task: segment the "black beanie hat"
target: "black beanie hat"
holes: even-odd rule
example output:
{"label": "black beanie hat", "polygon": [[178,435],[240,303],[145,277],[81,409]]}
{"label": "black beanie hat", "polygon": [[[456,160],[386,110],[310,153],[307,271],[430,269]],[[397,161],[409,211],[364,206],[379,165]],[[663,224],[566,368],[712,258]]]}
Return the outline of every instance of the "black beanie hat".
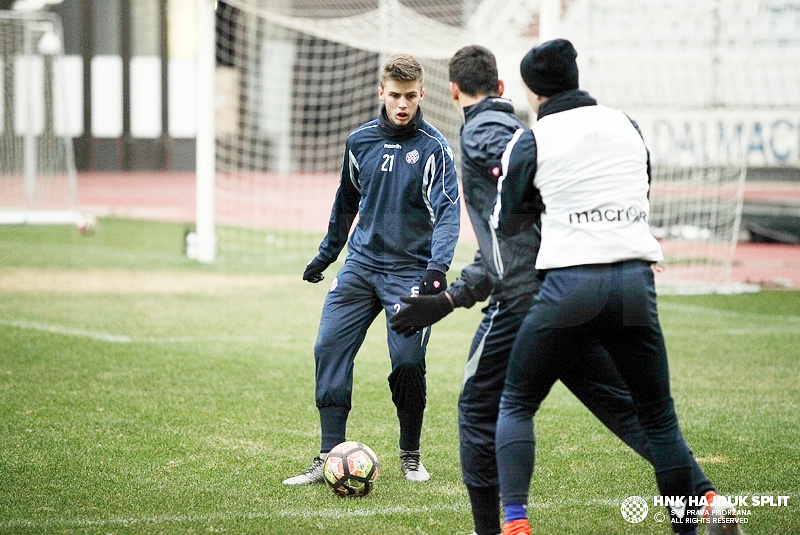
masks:
{"label": "black beanie hat", "polygon": [[555,39],[538,45],[529,51],[520,64],[521,75],[526,85],[537,95],[548,97],[567,90],[578,89],[579,84],[578,69],[576,61],[577,53],[571,42],[564,39]]}

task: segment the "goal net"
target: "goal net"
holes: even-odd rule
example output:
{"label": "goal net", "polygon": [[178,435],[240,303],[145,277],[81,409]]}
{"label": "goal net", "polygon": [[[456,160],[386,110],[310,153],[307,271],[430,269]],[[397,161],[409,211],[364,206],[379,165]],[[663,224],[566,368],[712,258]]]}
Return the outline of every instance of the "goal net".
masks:
{"label": "goal net", "polygon": [[665,257],[664,268],[656,277],[660,292],[685,293],[746,291],[753,288],[731,282],[731,271],[738,239],[749,150],[762,139],[756,118],[765,110],[796,108],[800,100],[797,90],[800,79],[800,8],[797,3],[783,0],[703,0],[660,2],[641,0],[579,0],[572,3],[561,25],[562,32],[576,44],[582,86],[603,103],[623,110],[639,123],[651,154],[652,174],[650,229],[661,242]]}
{"label": "goal net", "polygon": [[0,224],[75,224],[81,216],[77,211],[77,185],[72,140],[67,131],[66,84],[60,19],[54,14],[0,11]]}
{"label": "goal net", "polygon": [[[424,116],[448,137],[457,155],[460,120],[447,95],[447,61],[460,46],[480,43],[495,52],[508,93],[523,118],[529,113],[518,71],[519,60],[538,40],[546,18],[540,8],[552,0],[228,0],[218,2],[216,46],[216,217],[219,259],[306,263],[314,254],[326,228],[336,188],[345,137],[357,126],[377,115],[378,68],[387,55],[400,51],[414,54],[426,68]],[[667,253],[664,271],[657,276],[661,291],[727,291],[738,234],[745,174],[746,135],[739,122],[740,113],[764,107],[797,106],[800,73],[785,66],[797,63],[799,26],[797,5],[789,0],[556,0],[558,25],[546,37],[567,37],[576,44],[582,86],[605,104],[625,111],[638,122],[651,152],[653,171],[651,226]],[[471,228],[465,220],[464,240],[471,240]]]}
{"label": "goal net", "polygon": [[388,55],[402,51],[414,54],[425,67],[425,97],[421,107],[425,117],[453,142],[458,138],[459,121],[447,94],[447,61],[462,41],[464,15],[461,3],[386,0],[372,1],[355,0],[263,2],[252,0],[228,0],[217,8],[217,161],[215,194],[218,253],[220,259],[290,262],[309,261],[324,235],[338,184],[345,138],[353,129],[377,116],[379,102],[377,94],[379,66]]}

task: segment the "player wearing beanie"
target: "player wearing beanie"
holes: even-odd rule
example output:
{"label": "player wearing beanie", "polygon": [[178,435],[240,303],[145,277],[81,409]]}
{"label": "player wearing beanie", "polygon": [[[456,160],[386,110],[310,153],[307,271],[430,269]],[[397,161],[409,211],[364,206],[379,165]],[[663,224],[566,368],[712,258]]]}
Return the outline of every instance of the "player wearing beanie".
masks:
{"label": "player wearing beanie", "polygon": [[[577,53],[569,40],[559,39],[534,47],[521,62],[521,75],[527,87],[528,100],[538,118],[532,129],[517,130],[505,152],[503,174],[498,183],[498,199],[491,220],[494,229],[507,235],[522,231],[517,222],[535,206],[541,221],[541,242],[535,268],[545,275],[511,350],[497,421],[496,444],[500,487],[506,518],[505,533],[527,534],[526,506],[534,462],[533,417],[555,381],[573,366],[582,364],[587,349],[598,344],[606,350],[629,387],[638,418],[650,442],[657,485],[662,496],[683,497],[685,504],[694,493],[691,473],[695,462],[681,432],[670,391],[666,348],[658,319],[652,264],[663,259],[660,246],[649,232],[649,154],[637,126],[624,113],[599,105],[590,95],[578,89]],[[678,533],[693,533],[696,527],[684,508],[669,508],[673,529]],[[725,525],[729,533],[742,533],[736,523]],[[707,533],[715,533],[723,524],[710,524]]]}
{"label": "player wearing beanie", "polygon": [[[392,329],[411,335],[460,307],[469,308],[488,298],[489,303],[471,345],[458,402],[458,414],[462,478],[468,490],[476,535],[495,535],[501,531],[499,492],[494,443],[498,408],[511,346],[539,285],[539,275],[534,266],[539,244],[539,224],[528,218],[529,228],[511,237],[494,232],[486,216],[494,207],[503,151],[515,132],[526,127],[515,115],[512,102],[502,97],[505,87],[499,77],[495,58],[491,51],[478,45],[470,45],[458,50],[449,62],[450,91],[454,105],[464,118],[461,134],[461,174],[465,202],[479,245],[474,262],[463,269],[460,276],[443,293],[402,299],[407,305],[390,319]],[[564,373],[560,378],[570,391],[617,436],[648,461],[650,449],[626,386],[605,352],[594,347],[585,361]],[[693,474],[695,492],[700,496],[714,489],[696,462]]]}

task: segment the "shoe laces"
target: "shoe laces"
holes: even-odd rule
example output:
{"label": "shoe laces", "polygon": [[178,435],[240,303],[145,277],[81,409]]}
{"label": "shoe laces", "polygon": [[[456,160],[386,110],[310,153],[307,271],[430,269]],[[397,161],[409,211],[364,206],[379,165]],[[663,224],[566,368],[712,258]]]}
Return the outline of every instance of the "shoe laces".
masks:
{"label": "shoe laces", "polygon": [[420,455],[419,451],[409,451],[403,450],[400,454],[400,458],[404,468],[407,472],[414,471],[418,471],[420,463]]}
{"label": "shoe laces", "polygon": [[324,460],[318,457],[316,458],[315,458],[310,467],[306,470],[306,475],[312,475],[319,471],[323,464],[324,464]]}

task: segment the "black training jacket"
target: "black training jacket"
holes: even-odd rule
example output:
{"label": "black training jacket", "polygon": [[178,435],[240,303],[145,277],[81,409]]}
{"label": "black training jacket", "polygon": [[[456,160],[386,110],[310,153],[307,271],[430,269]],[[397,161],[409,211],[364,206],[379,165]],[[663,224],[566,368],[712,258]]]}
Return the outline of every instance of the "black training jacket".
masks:
{"label": "black training jacket", "polygon": [[532,225],[525,231],[511,237],[496,234],[489,223],[497,195],[497,183],[502,171],[501,159],[507,144],[518,129],[527,127],[514,114],[513,104],[509,100],[495,97],[489,97],[465,110],[465,124],[461,127],[462,177],[464,201],[478,240],[479,250],[476,254],[474,263],[463,269],[460,277],[449,286],[448,290],[457,306],[468,307],[491,296],[492,301],[506,301],[524,294],[533,294],[539,289],[539,282],[534,265],[539,246],[540,238],[537,225]]}

